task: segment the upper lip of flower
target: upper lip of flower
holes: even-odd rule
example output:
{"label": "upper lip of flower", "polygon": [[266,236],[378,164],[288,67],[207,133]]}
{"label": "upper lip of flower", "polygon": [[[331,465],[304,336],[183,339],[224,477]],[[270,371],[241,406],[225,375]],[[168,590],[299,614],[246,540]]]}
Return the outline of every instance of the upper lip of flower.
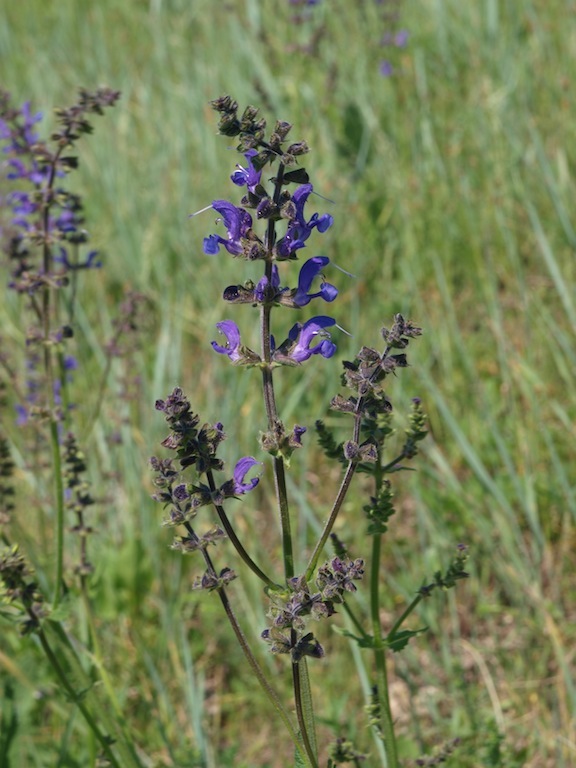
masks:
{"label": "upper lip of flower", "polygon": [[[317,316],[310,319],[303,324],[297,323],[293,326],[289,333],[289,340],[296,342],[287,355],[298,363],[305,361],[315,354],[320,354],[327,359],[332,356],[336,350],[336,346],[330,339],[330,334],[323,329],[337,324],[333,318],[326,316]],[[309,346],[315,336],[321,336],[321,340],[313,346]]]}
{"label": "upper lip of flower", "polygon": [[254,466],[263,464],[251,456],[247,456],[242,458],[236,463],[233,475],[235,494],[243,494],[252,490],[259,482],[259,476],[253,478],[245,482],[245,476]]}
{"label": "upper lip of flower", "polygon": [[338,290],[332,285],[323,280],[321,284],[321,290],[315,293],[309,293],[313,280],[330,261],[328,257],[318,256],[312,258],[305,262],[300,271],[299,275],[298,286],[292,298],[295,305],[302,307],[306,305],[314,298],[320,297],[329,302],[333,301],[338,296]]}
{"label": "upper lip of flower", "polygon": [[254,149],[252,149],[247,151],[244,155],[248,163],[248,168],[244,168],[237,163],[237,169],[230,177],[233,183],[238,186],[242,186],[246,185],[249,191],[253,192],[260,182],[261,176],[261,170],[259,171],[255,169],[250,159],[259,153]]}
{"label": "upper lip of flower", "polygon": [[225,354],[229,356],[230,360],[234,362],[240,359],[239,349],[241,342],[240,332],[236,323],[230,320],[225,320],[215,324],[221,333],[226,336],[227,342],[227,346],[222,346],[213,340],[211,343],[214,350],[221,354]]}

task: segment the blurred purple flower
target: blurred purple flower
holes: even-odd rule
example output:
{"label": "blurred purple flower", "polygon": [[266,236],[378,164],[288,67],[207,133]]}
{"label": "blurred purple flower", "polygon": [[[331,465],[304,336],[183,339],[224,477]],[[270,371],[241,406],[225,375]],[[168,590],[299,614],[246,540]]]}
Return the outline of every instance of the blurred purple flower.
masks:
{"label": "blurred purple flower", "polygon": [[291,441],[294,445],[301,446],[303,441],[301,439],[303,434],[307,431],[306,427],[295,425],[292,432]]}
{"label": "blurred purple flower", "polygon": [[16,404],[15,408],[16,412],[16,422],[17,426],[25,426],[28,422],[28,410],[24,405],[20,404]]}
{"label": "blurred purple flower", "polygon": [[390,32],[385,33],[381,41],[381,46],[393,46],[399,48],[403,48],[407,45],[409,38],[409,33],[406,29],[401,29],[394,33]]}
{"label": "blurred purple flower", "polygon": [[407,45],[409,38],[409,33],[406,29],[402,29],[397,32],[394,37],[394,42],[395,46],[399,48],[403,48]]}
{"label": "blurred purple flower", "polygon": [[30,108],[30,102],[25,102],[20,111],[20,115],[24,118],[23,124],[12,129],[5,120],[0,119],[0,139],[9,140],[9,142],[3,150],[7,154],[13,153],[18,154],[27,153],[30,147],[38,141],[38,135],[31,127],[42,119],[42,112],[32,114]]}
{"label": "blurred purple flower", "polygon": [[84,262],[73,262],[69,260],[67,250],[61,246],[59,255],[54,257],[54,261],[61,263],[69,270],[90,269],[98,269],[102,267],[102,261],[98,257],[100,252],[93,250],[88,253]]}

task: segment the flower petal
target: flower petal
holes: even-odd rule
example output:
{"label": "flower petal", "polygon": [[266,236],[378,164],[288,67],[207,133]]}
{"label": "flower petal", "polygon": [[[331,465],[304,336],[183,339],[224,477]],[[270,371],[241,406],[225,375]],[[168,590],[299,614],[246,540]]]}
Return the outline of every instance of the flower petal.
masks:
{"label": "flower petal", "polygon": [[232,361],[236,361],[240,359],[240,355],[238,351],[241,343],[241,339],[239,330],[236,324],[230,320],[226,320],[215,324],[221,333],[225,335],[227,340],[227,346],[222,346],[213,340],[211,343],[213,349],[220,354],[226,354]]}
{"label": "flower petal", "polygon": [[235,487],[234,485],[235,494],[244,494],[252,490],[259,482],[259,476],[253,478],[245,482],[245,478],[247,474],[254,466],[263,464],[252,457],[247,456],[240,459],[237,463],[234,470],[233,476]]}

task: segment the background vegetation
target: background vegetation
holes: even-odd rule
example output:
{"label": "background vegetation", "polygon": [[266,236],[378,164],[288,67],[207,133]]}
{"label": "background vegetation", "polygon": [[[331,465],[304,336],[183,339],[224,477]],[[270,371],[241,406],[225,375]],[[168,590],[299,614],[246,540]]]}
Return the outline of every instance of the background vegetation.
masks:
{"label": "background vegetation", "polygon": [[[322,252],[357,277],[339,276],[338,322],[353,334],[340,340],[338,357],[282,377],[283,416],[309,424],[326,413],[327,400],[338,388],[339,366],[363,344],[378,345],[380,327],[399,311],[424,327],[425,335],[411,346],[411,368],[399,377],[391,394],[398,410],[420,395],[430,418],[430,433],[414,472],[397,480],[398,514],[387,543],[386,579],[390,612],[405,604],[424,579],[446,562],[459,541],[471,546],[471,578],[455,591],[427,600],[418,620],[430,630],[394,660],[394,705],[406,760],[458,736],[462,740],[450,766],[568,767],[576,764],[575,602],[576,484],[574,453],[576,402],[576,235],[574,215],[576,4],[570,0],[409,0],[394,4],[400,19],[383,21],[384,3],[324,0],[299,24],[290,3],[252,0],[126,0],[122,3],[32,0],[5,4],[0,32],[0,77],[17,104],[28,100],[45,113],[43,132],[48,134],[51,108],[72,103],[78,86],[108,85],[122,91],[122,99],[81,145],[81,167],[72,182],[84,196],[92,244],[105,253],[105,268],[88,276],[79,296],[76,387],[81,434],[99,504],[93,515],[98,534],[90,540],[103,655],[123,714],[150,766],[284,766],[286,741],[256,692],[215,599],[190,591],[197,564],[167,550],[171,535],[160,527],[161,511],[152,501],[147,461],[165,432],[153,402],[179,383],[206,420],[221,420],[247,454],[263,422],[254,372],[233,370],[209,350],[215,323],[232,313],[218,299],[223,287],[251,276],[245,263],[202,254],[201,238],[214,230],[212,212],[188,220],[188,215],[233,192],[228,177],[237,158],[217,134],[208,101],[224,93],[261,107],[267,119],[286,118],[314,150],[305,163],[336,222],[321,242]],[[45,671],[35,643],[3,629],[0,650],[2,728],[16,728],[8,766],[90,765],[84,726]],[[311,666],[324,728],[342,730],[370,750],[357,677],[363,662],[342,637],[326,630],[327,659]],[[2,423],[18,448],[18,510],[10,534],[33,560],[41,581],[50,578],[50,507],[37,478],[26,471],[27,456],[11,413],[2,412]],[[94,423],[95,387],[105,365],[104,345],[127,289],[147,296],[146,321],[130,356],[116,361],[101,413]],[[328,468],[310,439],[291,474],[302,546],[325,510]],[[265,567],[277,558],[275,521],[269,515],[264,477],[255,514],[238,507],[241,529],[266,548]],[[244,577],[232,585],[233,596],[254,641],[265,624],[258,587]],[[14,349],[25,342],[20,301],[3,287],[0,314],[3,342]],[[361,481],[338,529],[357,556],[363,532]],[[383,48],[379,42],[393,24],[411,33],[406,48]],[[392,77],[379,73],[383,57],[394,64]],[[265,656],[281,680],[285,665]],[[229,456],[240,455],[229,439]]]}

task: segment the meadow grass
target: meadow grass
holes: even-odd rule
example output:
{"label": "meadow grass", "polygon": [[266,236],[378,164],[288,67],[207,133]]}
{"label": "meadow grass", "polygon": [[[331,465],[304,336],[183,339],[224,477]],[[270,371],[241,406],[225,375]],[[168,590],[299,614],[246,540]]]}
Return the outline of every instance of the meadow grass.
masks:
{"label": "meadow grass", "polygon": [[[110,691],[148,766],[282,766],[286,744],[248,673],[216,601],[190,591],[196,563],[169,552],[146,463],[165,433],[153,401],[181,384],[205,419],[236,424],[235,441],[248,454],[261,427],[253,372],[230,370],[209,348],[215,324],[230,312],[217,299],[223,287],[221,258],[204,256],[200,239],[214,230],[212,211],[189,220],[189,214],[228,194],[227,178],[236,160],[217,131],[208,101],[223,93],[289,121],[312,148],[307,164],[318,192],[333,201],[335,224],[322,242],[322,252],[357,277],[342,286],[338,320],[353,336],[339,341],[339,358],[349,359],[362,343],[378,345],[378,328],[399,311],[426,331],[412,349],[411,366],[392,388],[398,412],[416,395],[422,398],[431,426],[415,471],[398,478],[399,516],[393,523],[385,554],[388,612],[403,606],[461,541],[471,547],[471,578],[456,591],[424,603],[414,625],[430,629],[393,660],[393,704],[405,760],[458,736],[462,742],[449,765],[570,768],[576,761],[575,613],[576,475],[574,468],[576,280],[573,170],[576,116],[573,87],[576,6],[563,0],[465,3],[454,0],[407,0],[399,6],[410,44],[395,52],[393,77],[380,75],[382,23],[376,3],[321,2],[310,22],[296,25],[288,2],[127,1],[7,3],[0,29],[1,82],[19,104],[30,99],[49,124],[51,107],[68,104],[77,87],[105,84],[122,91],[122,99],[81,145],[81,168],[72,182],[85,197],[92,243],[105,253],[105,267],[80,290],[77,346],[85,365],[75,377],[83,408],[79,417],[98,504],[91,556],[97,570],[92,588]],[[92,765],[96,751],[76,713],[54,688],[34,644],[3,630],[0,654],[3,729],[17,717],[10,766]],[[366,681],[365,658],[336,633],[322,638],[340,673],[310,667],[324,728],[346,724],[349,734],[372,753],[368,765],[385,765],[362,721],[363,696],[355,675]],[[145,332],[128,371],[119,362],[96,420],[94,384],[106,366],[102,347],[126,288],[147,295]],[[37,510],[42,480],[26,472],[26,454],[16,452],[20,492],[32,511],[16,514],[10,538],[21,542],[45,582],[51,576],[49,509]],[[298,503],[297,530],[303,546],[325,513],[327,464],[311,441],[294,462],[290,489]],[[297,376],[288,370],[278,394],[285,420],[305,405],[312,420],[325,416],[329,398],[320,365]],[[259,509],[252,518],[239,511],[239,529],[262,539],[264,568],[278,559],[266,491],[258,489]],[[234,583],[234,597],[255,642],[265,622],[259,585],[248,576]],[[3,290],[0,313],[3,340],[23,342],[18,299]],[[363,536],[361,480],[343,515],[358,520],[356,549]],[[120,406],[117,393],[138,375],[139,400]],[[282,679],[282,663],[263,652],[263,663]],[[238,281],[258,276],[238,261]],[[14,425],[2,413],[2,425],[20,446]],[[319,27],[323,32],[314,51],[304,47]],[[238,454],[232,440],[223,446],[226,459]],[[110,432],[120,432],[121,444],[110,447]],[[333,377],[340,362],[322,361]]]}

